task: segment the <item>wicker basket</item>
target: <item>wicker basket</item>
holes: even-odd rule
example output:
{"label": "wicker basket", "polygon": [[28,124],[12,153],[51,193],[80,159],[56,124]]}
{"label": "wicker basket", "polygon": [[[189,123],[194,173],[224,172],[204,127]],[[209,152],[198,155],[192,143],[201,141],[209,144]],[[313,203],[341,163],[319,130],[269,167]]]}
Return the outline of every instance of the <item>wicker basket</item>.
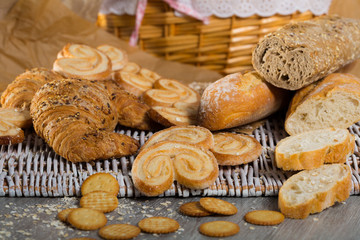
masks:
{"label": "wicker basket", "polygon": [[[219,72],[225,74],[251,69],[251,53],[254,46],[263,36],[292,21],[307,20],[315,16],[309,11],[302,13],[297,12],[291,15],[276,15],[269,17],[264,17],[254,16],[247,18],[241,18],[234,16],[227,18],[210,17],[210,23],[206,25],[199,21],[190,17],[178,17],[174,15],[174,10],[161,0],[149,0],[146,9],[143,21],[140,29],[138,45],[143,50],[154,55],[170,60],[190,64]],[[129,40],[135,24],[135,16],[125,15],[105,15],[99,14],[97,24],[122,39]]]}

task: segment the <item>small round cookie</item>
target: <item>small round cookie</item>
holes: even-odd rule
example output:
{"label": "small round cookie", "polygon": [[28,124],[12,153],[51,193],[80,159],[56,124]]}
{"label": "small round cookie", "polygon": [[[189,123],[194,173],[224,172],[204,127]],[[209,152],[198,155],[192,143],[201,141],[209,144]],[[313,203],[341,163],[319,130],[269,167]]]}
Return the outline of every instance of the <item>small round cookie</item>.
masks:
{"label": "small round cookie", "polygon": [[139,227],[133,225],[127,224],[112,224],[103,227],[99,230],[99,234],[102,238],[110,240],[121,240],[130,239],[135,237],[140,234],[141,231]]}
{"label": "small round cookie", "polygon": [[82,183],[81,190],[82,195],[85,195],[91,192],[97,191],[101,191],[108,192],[116,196],[117,196],[118,193],[120,188],[119,184],[115,177],[114,177],[109,173],[100,172],[94,174],[90,176]]}
{"label": "small round cookie", "polygon": [[118,204],[118,200],[117,197],[107,192],[97,191],[95,192],[91,192],[83,196],[80,200],[80,206],[84,208],[88,208],[97,210],[106,213],[106,212],[110,212],[117,208]]}
{"label": "small round cookie", "polygon": [[195,126],[189,125],[191,126],[175,126],[167,128],[157,132],[150,137],[142,147],[144,149],[155,144],[159,142],[166,141],[170,141],[183,142],[192,144],[209,149],[213,147],[214,143],[213,136],[211,132],[207,129],[199,126]]}
{"label": "small round cookie", "polygon": [[253,224],[260,225],[275,225],[279,224],[284,221],[285,218],[283,214],[279,212],[275,211],[267,210],[256,210],[254,211],[248,212],[244,217],[245,221],[246,221]]}
{"label": "small round cookie", "polygon": [[200,198],[200,205],[206,210],[213,213],[224,215],[233,215],[237,213],[237,208],[233,204],[223,200],[215,198],[210,197]]}
{"label": "small round cookie", "polygon": [[78,238],[72,238],[68,240],[97,240],[93,238],[84,237],[80,237]]}
{"label": "small round cookie", "polygon": [[214,134],[214,146],[211,150],[215,156],[217,160],[219,165],[234,165],[245,164],[254,161],[261,155],[262,151],[262,147],[260,143],[253,137],[247,135],[225,132]]}
{"label": "small round cookie", "polygon": [[236,224],[232,222],[226,221],[214,221],[210,222],[207,222],[200,225],[199,229],[200,233],[201,233],[207,236],[214,237],[224,237],[231,236],[236,234],[240,231],[240,227]]}
{"label": "small round cookie", "polygon": [[83,208],[77,208],[79,209],[75,209],[68,214],[67,220],[71,225],[78,229],[85,230],[95,230],[102,227],[106,225],[107,221],[107,219],[105,215],[101,212],[93,209]]}
{"label": "small round cookie", "polygon": [[162,234],[169,233],[177,231],[180,226],[178,222],[176,220],[166,217],[151,217],[141,220],[138,224],[138,225],[142,231],[149,233]]}
{"label": "small round cookie", "polygon": [[57,215],[59,219],[63,222],[67,222],[67,218],[70,212],[71,212],[76,209],[78,208],[67,208],[69,209],[65,209],[59,212],[58,215]]}
{"label": "small round cookie", "polygon": [[202,207],[198,201],[194,202],[191,202],[185,203],[180,206],[179,211],[185,215],[190,216],[196,217],[200,217],[209,216],[213,214],[213,213],[207,211]]}

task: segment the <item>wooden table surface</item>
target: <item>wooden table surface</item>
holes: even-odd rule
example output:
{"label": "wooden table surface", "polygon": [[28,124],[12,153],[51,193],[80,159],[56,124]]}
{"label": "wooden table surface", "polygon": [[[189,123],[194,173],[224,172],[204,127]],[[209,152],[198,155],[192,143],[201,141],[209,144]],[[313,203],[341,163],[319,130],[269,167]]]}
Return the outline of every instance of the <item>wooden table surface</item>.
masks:
{"label": "wooden table surface", "polygon": [[[187,202],[199,200],[199,197],[187,198],[119,198],[119,206],[115,211],[106,214],[109,224],[118,223],[127,223],[136,225],[141,219],[152,216],[168,216],[178,221],[182,227],[175,233],[158,235],[142,233],[134,239],[217,239],[204,236],[198,232],[198,228],[201,223],[218,220],[225,220],[237,223],[240,227],[240,232],[233,236],[222,239],[340,239],[360,239],[360,196],[352,196],[344,203],[338,203],[318,214],[311,215],[304,220],[285,219],[279,226],[258,226],[247,223],[242,219],[248,211],[262,209],[277,210],[277,197],[237,198],[226,197],[220,198],[235,204],[238,209],[238,214],[231,216],[212,216],[200,218],[184,216],[179,213],[178,209],[180,205]],[[78,207],[79,199],[75,197],[67,198],[17,198],[1,197],[0,202],[0,239],[69,239],[77,237],[90,237],[101,240],[96,231],[83,231],[73,228],[57,219],[57,212],[63,209],[71,207]]]}

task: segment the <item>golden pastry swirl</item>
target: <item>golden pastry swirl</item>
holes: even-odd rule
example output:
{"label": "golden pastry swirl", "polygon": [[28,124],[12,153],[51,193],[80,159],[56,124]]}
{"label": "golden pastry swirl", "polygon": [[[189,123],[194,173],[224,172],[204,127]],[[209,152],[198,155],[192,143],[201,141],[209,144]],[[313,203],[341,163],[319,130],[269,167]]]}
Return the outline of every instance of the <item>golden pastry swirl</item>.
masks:
{"label": "golden pastry swirl", "polygon": [[145,78],[149,80],[153,83],[157,80],[158,80],[162,77],[160,75],[150,70],[145,68],[141,68],[139,72],[140,75]]}
{"label": "golden pastry swirl", "polygon": [[141,76],[135,73],[123,71],[120,71],[115,73],[115,79],[117,82],[122,88],[138,97],[139,97],[147,90],[152,88],[153,84],[152,82]]}
{"label": "golden pastry swirl", "polygon": [[190,144],[167,141],[155,144],[141,151],[134,161],[132,168],[132,177],[135,186],[139,191],[148,196],[156,196],[162,193],[171,187],[174,179],[179,183],[191,189],[201,189],[206,188],[213,184],[218,176],[218,166],[214,155],[209,151]]}
{"label": "golden pastry swirl", "polygon": [[127,72],[135,73],[139,73],[139,72],[141,68],[139,65],[133,62],[129,62],[123,67],[122,71]]}
{"label": "golden pastry swirl", "polygon": [[126,64],[127,64],[128,60],[128,56],[126,52],[126,51],[123,50],[109,45],[104,44],[97,47],[97,49],[101,51],[107,55],[110,59],[112,64],[112,71],[117,71],[123,69]]}
{"label": "golden pastry swirl", "polygon": [[150,118],[164,126],[168,127],[175,126],[181,126],[196,125],[197,121],[197,116],[196,118],[197,110],[195,109],[180,109],[173,107],[163,107],[159,106],[157,107],[153,107],[148,111]]}
{"label": "golden pastry swirl", "polygon": [[214,134],[214,146],[211,150],[215,156],[218,161],[218,165],[236,165],[243,164],[251,162],[255,160],[260,156],[262,152],[262,148],[260,143],[254,138],[250,136],[241,134],[231,133],[220,133]]}
{"label": "golden pastry swirl", "polygon": [[155,144],[159,142],[168,141],[182,142],[196,145],[203,148],[208,149],[213,148],[214,142],[212,133],[207,129],[202,127],[196,126],[175,126],[159,131],[152,135],[142,147],[144,149]]}
{"label": "golden pastry swirl", "polygon": [[197,115],[200,102],[200,95],[194,90],[179,82],[175,80],[169,79],[158,79],[154,84],[153,89],[146,91],[143,95],[143,99],[145,103],[152,107],[154,114],[152,114],[154,120],[165,126],[180,125],[178,126],[191,125],[195,125],[196,123]]}
{"label": "golden pastry swirl", "polygon": [[111,60],[102,52],[96,49],[86,45],[76,44],[67,44],[58,54],[57,59],[53,65],[53,70],[61,74],[66,77],[71,78],[77,78],[91,80],[103,80],[111,78],[111,73],[112,69]]}

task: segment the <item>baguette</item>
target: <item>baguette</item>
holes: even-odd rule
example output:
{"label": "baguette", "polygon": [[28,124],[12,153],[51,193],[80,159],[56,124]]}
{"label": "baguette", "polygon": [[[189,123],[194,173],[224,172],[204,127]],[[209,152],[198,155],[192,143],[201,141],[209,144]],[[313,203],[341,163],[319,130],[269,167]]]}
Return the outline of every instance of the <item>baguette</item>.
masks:
{"label": "baguette", "polygon": [[286,217],[290,218],[303,219],[311,214],[319,212],[335,204],[335,202],[340,202],[344,201],[349,197],[351,189],[351,172],[349,166],[342,164],[333,164],[329,165],[324,165],[319,168],[310,170],[305,170],[294,175],[285,181],[279,192],[278,205],[280,210]]}
{"label": "baguette", "polygon": [[282,139],[277,145],[275,149],[275,159],[278,168],[282,168],[284,170],[296,170],[311,169],[319,167],[325,163],[345,163],[347,157],[354,152],[355,142],[354,136],[346,129],[340,129],[328,128],[326,129],[321,129],[302,133]]}
{"label": "baguette", "polygon": [[331,74],[321,81],[312,84],[298,91],[294,96],[290,104],[285,121],[285,129],[287,133],[291,135],[306,131],[317,129],[332,127],[337,128],[347,128],[360,120],[360,79],[350,74],[333,73],[335,74]]}
{"label": "baguette", "polygon": [[209,85],[205,90],[201,98],[199,114],[199,125],[207,128],[210,130],[219,130],[242,125],[259,120],[266,117],[280,109],[283,101],[286,95],[286,91],[272,86],[264,81],[255,71],[244,74],[237,73],[226,76]]}
{"label": "baguette", "polygon": [[288,24],[273,33],[266,36],[257,46],[254,50],[252,56],[253,66],[266,81],[278,87],[290,90],[297,90],[326,76],[360,57],[360,20],[343,18],[335,16],[324,16],[312,20]]}

